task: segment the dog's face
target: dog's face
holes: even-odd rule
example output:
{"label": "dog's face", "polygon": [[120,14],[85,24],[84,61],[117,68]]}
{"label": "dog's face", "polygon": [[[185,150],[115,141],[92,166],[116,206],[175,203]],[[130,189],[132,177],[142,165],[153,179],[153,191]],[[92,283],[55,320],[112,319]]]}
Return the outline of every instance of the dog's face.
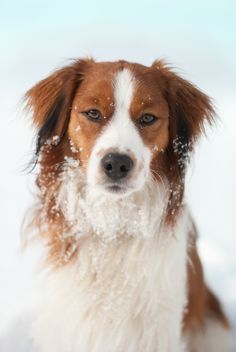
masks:
{"label": "dog's face", "polygon": [[178,76],[169,69],[161,62],[156,62],[150,67],[129,63],[124,61],[97,63],[91,60],[80,60],[71,65],[58,71],[31,89],[27,94],[29,107],[33,108],[35,122],[39,128],[37,148],[37,154],[41,154],[41,172],[39,184],[47,188],[49,173],[57,176],[60,171],[58,167],[68,156],[79,161],[80,168],[84,171],[87,186],[97,191],[117,197],[122,197],[141,189],[151,179],[155,179],[158,183],[164,176],[169,182],[169,199],[167,215],[171,216],[180,207],[183,194],[183,185],[186,162],[193,142],[199,134],[203,125],[204,119],[210,120],[213,111],[208,98],[191,84]]}
{"label": "dog's face", "polygon": [[102,192],[108,192],[114,195],[123,196],[137,190],[141,189],[152,173],[152,161],[167,147],[168,141],[169,110],[167,102],[164,98],[157,77],[146,68],[141,66],[135,67],[121,67],[116,64],[101,64],[94,65],[84,77],[73,101],[68,133],[75,158],[79,158],[80,164],[85,170],[88,186],[95,187]]}

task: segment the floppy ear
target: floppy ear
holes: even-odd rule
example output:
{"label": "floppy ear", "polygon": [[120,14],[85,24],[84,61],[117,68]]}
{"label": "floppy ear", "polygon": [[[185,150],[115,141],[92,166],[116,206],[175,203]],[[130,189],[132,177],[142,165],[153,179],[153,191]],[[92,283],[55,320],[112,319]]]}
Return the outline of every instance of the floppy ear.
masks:
{"label": "floppy ear", "polygon": [[168,213],[173,217],[180,207],[182,202],[184,187],[184,179],[186,168],[194,143],[204,130],[204,123],[207,122],[211,124],[213,121],[214,110],[210,98],[202,92],[194,85],[180,77],[174,72],[162,61],[157,61],[152,65],[160,71],[165,81],[165,89],[164,94],[169,106],[169,143],[166,151],[166,155],[168,168],[168,177],[170,185],[170,192]]}
{"label": "floppy ear", "polygon": [[51,75],[37,84],[26,93],[26,107],[32,111],[33,115],[33,121],[38,128],[38,132],[36,148],[36,155],[38,155],[42,147],[48,140],[54,136],[56,136],[55,142],[60,143],[65,135],[69,121],[72,103],[74,96],[79,85],[87,68],[92,61],[93,60],[77,60],[71,65],[63,68],[56,71]]}

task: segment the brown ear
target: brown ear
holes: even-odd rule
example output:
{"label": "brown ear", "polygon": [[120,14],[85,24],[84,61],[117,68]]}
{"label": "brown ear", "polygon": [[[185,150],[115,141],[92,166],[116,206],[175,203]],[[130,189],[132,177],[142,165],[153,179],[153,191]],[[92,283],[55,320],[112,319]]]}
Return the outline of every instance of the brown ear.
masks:
{"label": "brown ear", "polygon": [[36,148],[36,155],[38,155],[42,146],[47,142],[47,140],[55,136],[59,137],[57,143],[61,141],[65,135],[69,120],[73,98],[85,72],[92,60],[77,60],[71,65],[63,68],[56,71],[51,75],[37,84],[26,93],[26,107],[32,111],[33,115],[33,121],[38,128],[38,134]]}
{"label": "brown ear", "polygon": [[164,94],[169,106],[170,115],[169,116],[170,121],[169,126],[169,143],[166,154],[168,169],[168,176],[170,184],[170,193],[168,214],[173,217],[180,207],[182,202],[184,187],[184,179],[187,163],[195,142],[204,129],[204,123],[207,122],[211,124],[213,121],[214,110],[210,98],[199,90],[196,86],[185,80],[172,71],[163,61],[156,61],[153,64],[161,73],[165,81],[165,89]]}

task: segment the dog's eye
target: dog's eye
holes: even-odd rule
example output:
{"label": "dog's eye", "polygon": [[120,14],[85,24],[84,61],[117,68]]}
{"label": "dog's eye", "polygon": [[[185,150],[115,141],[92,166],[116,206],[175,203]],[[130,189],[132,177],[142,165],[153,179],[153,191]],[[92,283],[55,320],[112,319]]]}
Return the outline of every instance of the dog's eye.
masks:
{"label": "dog's eye", "polygon": [[158,118],[151,114],[145,113],[147,114],[143,114],[140,118],[139,117],[138,124],[143,127],[148,126],[156,122]]}
{"label": "dog's eye", "polygon": [[95,122],[99,122],[103,120],[103,117],[99,110],[93,109],[91,109],[83,113],[87,116],[85,117],[87,117],[91,120]]}

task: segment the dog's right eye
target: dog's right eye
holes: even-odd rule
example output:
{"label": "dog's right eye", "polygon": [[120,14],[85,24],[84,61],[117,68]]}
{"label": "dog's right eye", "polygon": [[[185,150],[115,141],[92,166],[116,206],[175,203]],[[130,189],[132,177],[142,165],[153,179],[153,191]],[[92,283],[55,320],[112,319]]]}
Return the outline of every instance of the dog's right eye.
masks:
{"label": "dog's right eye", "polygon": [[88,119],[89,119],[94,122],[99,122],[103,120],[103,117],[100,111],[96,109],[91,109],[85,112],[84,113]]}

